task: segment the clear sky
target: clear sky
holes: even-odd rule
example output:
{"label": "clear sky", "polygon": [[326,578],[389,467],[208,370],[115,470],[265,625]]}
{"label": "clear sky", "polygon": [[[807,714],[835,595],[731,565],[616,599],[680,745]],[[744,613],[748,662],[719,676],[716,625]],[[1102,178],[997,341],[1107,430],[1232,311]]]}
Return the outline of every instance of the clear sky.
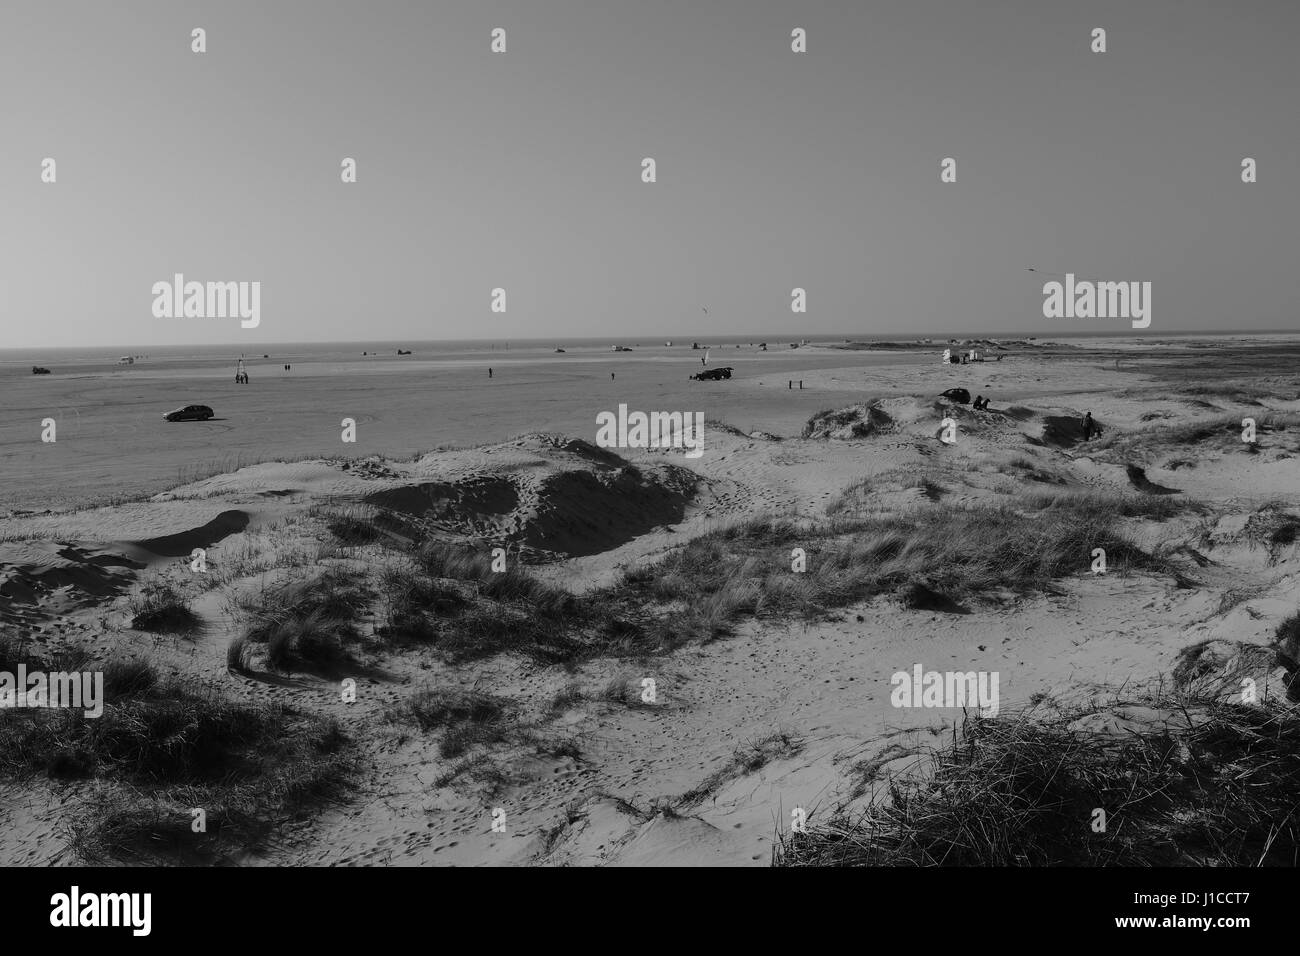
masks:
{"label": "clear sky", "polygon": [[[62,2],[0,4],[0,347],[588,336],[703,337],[745,333],[1057,332],[1127,330],[1124,320],[1044,319],[1041,271],[1153,283],[1150,333],[1300,327],[1300,53],[1300,4],[1293,0],[1065,2],[1061,0],[586,0]],[[237,319],[155,319],[151,286],[179,271],[191,280],[261,281],[261,326],[242,330]],[[808,314],[790,313],[790,290],[807,289]],[[489,312],[490,290],[506,288],[508,312]],[[489,52],[491,28],[507,30],[507,53]],[[342,158],[357,159],[358,183],[340,182]],[[1241,183],[1240,162],[1256,158],[1259,182]],[[192,28],[207,30],[207,53],[190,52]],[[793,28],[807,29],[808,53],[790,51]],[[1107,29],[1107,53],[1090,51],[1092,28]],[[642,158],[656,159],[658,182],[641,183]],[[944,157],[957,159],[957,182],[939,181]],[[57,183],[41,183],[43,158],[57,160]]]}

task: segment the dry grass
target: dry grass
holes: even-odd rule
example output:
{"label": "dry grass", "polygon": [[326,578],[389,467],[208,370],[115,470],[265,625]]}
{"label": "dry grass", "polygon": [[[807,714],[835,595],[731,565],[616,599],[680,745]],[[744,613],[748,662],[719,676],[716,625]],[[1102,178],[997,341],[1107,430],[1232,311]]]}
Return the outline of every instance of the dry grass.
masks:
{"label": "dry grass", "polygon": [[683,795],[676,805],[683,808],[695,805],[712,796],[729,782],[740,777],[755,773],[773,761],[792,758],[803,750],[804,740],[792,732],[781,730],[761,738],[757,738],[739,746],[726,763],[697,786]]}
{"label": "dry grass", "polygon": [[[1137,461],[1150,465],[1176,452],[1185,454],[1195,448],[1199,456],[1208,452],[1258,454],[1261,446],[1278,443],[1285,433],[1295,431],[1300,424],[1300,415],[1253,411],[1246,414],[1223,415],[1187,422],[1159,424],[1128,431],[1111,430],[1086,445],[1089,454],[1102,460],[1126,463]],[[1257,438],[1255,443],[1242,442],[1242,420],[1248,416],[1256,422]]]}
{"label": "dry grass", "polygon": [[361,640],[355,621],[369,602],[370,593],[356,573],[337,568],[331,568],[320,574],[264,591],[240,604],[239,609],[249,622],[243,633],[235,638],[228,649],[227,662],[233,671],[248,671],[256,648],[262,648],[269,667],[286,672],[301,671],[334,674],[355,662],[348,648]]}
{"label": "dry grass", "polygon": [[[668,625],[679,638],[688,632],[707,639],[743,615],[816,615],[876,595],[894,592],[917,582],[950,597],[975,597],[992,592],[1028,593],[1050,588],[1052,580],[1088,570],[1094,548],[1105,548],[1110,572],[1173,570],[1164,559],[1142,551],[1121,536],[1117,526],[1129,507],[1120,497],[1055,495],[1025,500],[1026,510],[992,506],[966,509],[919,508],[912,513],[809,526],[771,519],[756,520],[700,537],[655,565],[629,572],[612,598],[677,607]],[[790,570],[795,547],[805,550],[808,569],[801,574]]]}
{"label": "dry grass", "polygon": [[[949,747],[933,755],[933,776],[890,779],[886,795],[857,814],[840,811],[806,833],[782,836],[773,863],[785,866],[1170,866],[1295,866],[1300,860],[1300,827],[1295,818],[1295,792],[1300,783],[1300,716],[1294,708],[1272,702],[1248,706],[1163,694],[1141,703],[1190,718],[1190,730],[1159,729],[1104,739],[1066,725],[1089,711],[1079,710],[1045,722],[1023,713],[967,720]],[[1092,830],[1097,808],[1106,811],[1105,833]]]}

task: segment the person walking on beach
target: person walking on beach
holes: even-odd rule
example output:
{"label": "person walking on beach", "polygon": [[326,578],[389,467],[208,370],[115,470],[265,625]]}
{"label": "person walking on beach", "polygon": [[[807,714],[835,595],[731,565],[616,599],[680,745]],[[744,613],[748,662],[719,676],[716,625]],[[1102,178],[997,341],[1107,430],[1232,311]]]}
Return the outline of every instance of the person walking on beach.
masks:
{"label": "person walking on beach", "polygon": [[1083,417],[1082,422],[1083,440],[1090,440],[1094,432],[1095,424],[1089,410]]}
{"label": "person walking on beach", "polygon": [[489,375],[490,380],[493,376],[493,370],[490,366],[488,370],[489,374]]}

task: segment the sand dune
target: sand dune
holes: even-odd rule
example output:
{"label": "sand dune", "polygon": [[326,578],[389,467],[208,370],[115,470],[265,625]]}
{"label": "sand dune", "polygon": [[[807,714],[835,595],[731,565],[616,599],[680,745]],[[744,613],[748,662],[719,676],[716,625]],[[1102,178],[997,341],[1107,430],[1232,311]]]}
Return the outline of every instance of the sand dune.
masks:
{"label": "sand dune", "polygon": [[[1280,630],[1297,611],[1300,517],[1300,406],[1294,391],[1205,401],[1150,373],[1118,372],[1093,358],[1029,359],[1019,352],[1010,361],[957,371],[932,365],[805,368],[801,418],[709,424],[699,460],[672,450],[601,449],[591,443],[594,427],[394,458],[373,453],[246,465],[102,508],[14,514],[0,522],[0,616],[32,653],[86,649],[97,663],[129,654],[241,704],[287,706],[306,719],[337,719],[355,764],[346,797],[277,823],[274,842],[222,845],[223,860],[247,864],[770,865],[796,807],[816,826],[873,800],[890,774],[923,775],[928,755],[950,737],[961,708],[900,709],[890,704],[890,676],[913,667],[1000,672],[1003,710],[1089,700],[1100,689],[1157,679],[1216,680],[1231,691],[1238,673],[1257,674],[1263,692],[1285,699],[1290,678],[1276,656]],[[1134,563],[1095,575],[1085,552],[1038,581],[976,569],[1000,522],[1029,536],[1063,507],[1078,517],[1105,507]],[[90,813],[93,778],[45,779],[16,781],[0,851],[13,862],[75,862],[61,827]],[[960,564],[928,566],[841,601],[814,563],[856,540],[885,571],[928,549]],[[1112,735],[1174,718],[1158,707],[1121,702],[1069,721],[1078,733]],[[890,527],[987,514],[986,541],[888,541]],[[146,597],[167,587],[203,626],[174,635],[135,627]],[[243,645],[248,667],[231,666],[230,648],[257,620],[290,623],[307,613],[310,624]],[[790,530],[737,560],[749,521],[764,515],[790,521]],[[684,572],[659,562],[713,546],[734,577],[712,591],[707,556]],[[954,377],[995,400],[987,413],[937,398]],[[429,689],[462,693],[471,718],[417,704]],[[813,557],[813,575],[784,582],[777,571],[799,544]],[[1248,414],[1268,422],[1253,449],[1223,423]],[[494,579],[484,567],[494,547],[505,547],[510,569],[531,577]],[[334,642],[330,667],[309,665],[314,628]],[[451,642],[458,629],[502,646],[472,655]],[[748,398],[768,387],[751,375],[716,384]],[[1106,428],[1102,438],[1084,442],[1076,424],[1086,409]],[[935,437],[943,417],[958,423],[953,445]],[[809,613],[791,611],[812,587],[823,588]],[[356,678],[356,702],[340,700],[340,679]],[[193,549],[206,550],[206,572],[190,570]],[[636,587],[660,588],[658,604],[642,602]],[[494,833],[494,810],[509,822]]]}

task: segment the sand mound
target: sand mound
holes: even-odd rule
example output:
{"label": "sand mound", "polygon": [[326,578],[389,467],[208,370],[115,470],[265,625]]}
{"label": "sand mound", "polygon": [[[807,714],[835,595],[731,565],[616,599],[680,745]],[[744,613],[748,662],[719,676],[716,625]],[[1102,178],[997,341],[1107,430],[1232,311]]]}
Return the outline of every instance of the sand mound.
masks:
{"label": "sand mound", "polygon": [[810,417],[803,430],[801,437],[815,439],[848,439],[865,437],[890,428],[894,421],[883,409],[876,405],[856,404],[843,409],[822,411]]}
{"label": "sand mound", "polygon": [[430,530],[519,544],[529,560],[596,555],[615,548],[655,529],[682,521],[698,480],[691,471],[661,462],[641,470],[613,453],[581,440],[564,441],[543,436],[532,436],[508,448],[533,450],[537,456],[507,457],[501,448],[494,459],[477,459],[475,470],[455,478],[390,487],[367,494],[359,501],[413,518]]}
{"label": "sand mound", "polygon": [[526,544],[540,551],[548,551],[569,556],[582,556],[602,553],[665,524],[681,521],[694,487],[694,479],[686,474],[666,474],[648,478],[636,469],[628,468],[611,475],[579,471],[562,473],[544,480],[539,491],[535,514],[523,524],[519,538]]}

